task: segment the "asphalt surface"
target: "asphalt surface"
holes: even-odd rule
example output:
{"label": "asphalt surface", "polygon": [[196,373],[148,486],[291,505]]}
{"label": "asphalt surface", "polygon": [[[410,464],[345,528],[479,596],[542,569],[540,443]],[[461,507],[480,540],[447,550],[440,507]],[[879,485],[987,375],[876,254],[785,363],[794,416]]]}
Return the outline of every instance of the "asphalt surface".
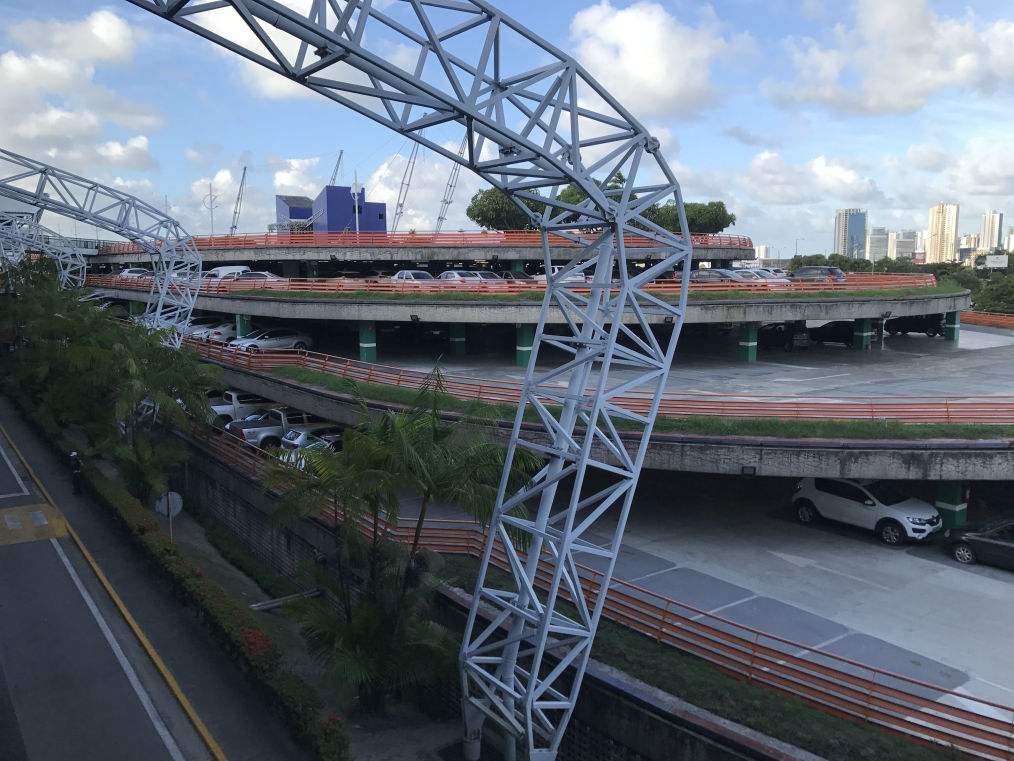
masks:
{"label": "asphalt surface", "polygon": [[[2,437],[0,447],[12,466],[0,460],[0,495],[16,491],[19,477],[29,493],[0,498],[0,760],[5,761],[51,761],[169,759],[192,761],[211,757],[186,716],[70,538],[61,534],[61,519],[65,515],[173,675],[182,690],[230,761],[300,760],[306,757],[246,678],[165,585],[152,579],[152,570],[105,511],[85,497],[72,494],[69,469],[20,418],[5,398],[0,397],[0,421],[54,499],[57,510],[51,510]],[[20,527],[11,529],[10,515]]]}

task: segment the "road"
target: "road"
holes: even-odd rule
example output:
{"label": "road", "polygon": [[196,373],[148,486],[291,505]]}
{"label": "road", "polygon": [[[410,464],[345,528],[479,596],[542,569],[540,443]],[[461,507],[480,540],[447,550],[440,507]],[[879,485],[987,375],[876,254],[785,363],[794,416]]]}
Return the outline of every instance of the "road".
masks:
{"label": "road", "polygon": [[[151,580],[151,570],[127,543],[127,538],[94,503],[71,492],[69,470],[14,413],[6,399],[0,398],[0,423],[14,443],[0,435],[0,760],[5,761],[79,761],[86,758],[107,761],[199,761],[213,757],[174,693],[156,667],[67,529],[73,525],[126,606],[181,687],[181,691],[230,761],[306,758],[240,673],[165,588]],[[19,459],[19,452],[24,453],[30,468]]]}

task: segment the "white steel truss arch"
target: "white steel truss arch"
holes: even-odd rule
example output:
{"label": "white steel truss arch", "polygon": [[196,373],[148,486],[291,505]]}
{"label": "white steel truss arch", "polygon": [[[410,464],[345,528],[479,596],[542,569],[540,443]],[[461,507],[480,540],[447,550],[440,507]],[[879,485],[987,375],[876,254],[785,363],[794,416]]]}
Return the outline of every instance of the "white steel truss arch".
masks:
{"label": "white steel truss arch", "polygon": [[[670,233],[643,216],[651,205],[672,200],[683,232],[688,231],[680,188],[654,137],[574,60],[484,0],[304,0],[127,0],[412,139],[471,170],[505,193],[541,231],[548,284],[508,452],[508,469],[520,448],[538,452],[548,463],[521,493],[507,495],[505,470],[461,652],[466,757],[478,760],[482,726],[488,718],[504,730],[508,758],[514,758],[518,742],[530,759],[554,760],[577,698],[653,424],[684,316],[692,251],[688,234]],[[679,303],[664,303],[641,289],[644,284],[675,269],[683,273]],[[552,274],[549,247],[551,235],[583,243],[558,274]],[[627,266],[630,249],[661,242],[661,259],[631,276]],[[488,585],[486,574],[493,551],[508,562],[514,581],[505,591]],[[652,400],[648,414],[634,414],[616,405],[613,398],[639,391]],[[584,559],[600,570],[598,592],[586,593],[577,566]],[[522,439],[521,422],[526,407],[537,412],[543,435]],[[549,369],[536,365],[544,344],[566,353],[567,361]],[[562,309],[567,321],[563,334],[544,332],[550,309]],[[618,436],[618,418],[643,431],[633,447]],[[662,314],[673,329],[656,334],[648,322]],[[531,519],[518,514],[522,504],[534,509]],[[574,605],[577,616],[563,615],[562,604]],[[590,529],[608,526],[605,538]]]}
{"label": "white steel truss arch", "polygon": [[201,258],[192,237],[184,231],[178,222],[144,201],[122,191],[0,148],[0,195],[29,204],[39,209],[88,223],[131,240],[151,257],[154,276],[145,313],[138,319],[143,325],[156,330],[170,329],[170,342],[180,346],[183,329],[189,322],[200,284]]}
{"label": "white steel truss arch", "polygon": [[84,255],[67,239],[41,225],[30,215],[0,212],[0,258],[4,267],[15,266],[33,252],[43,253],[56,264],[58,280],[62,288],[80,287],[84,285],[87,265]]}

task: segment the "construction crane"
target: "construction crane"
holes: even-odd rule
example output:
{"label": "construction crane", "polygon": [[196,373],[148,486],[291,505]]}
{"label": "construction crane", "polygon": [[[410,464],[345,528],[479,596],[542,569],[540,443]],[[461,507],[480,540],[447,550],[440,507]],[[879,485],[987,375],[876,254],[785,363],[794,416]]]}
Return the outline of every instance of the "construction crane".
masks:
{"label": "construction crane", "polygon": [[414,142],[412,148],[405,170],[400,187],[393,220],[390,231],[396,233],[402,216],[416,161],[420,143]]}
{"label": "construction crane", "polygon": [[343,149],[340,152],[330,179],[329,184],[331,186],[335,185],[340,168],[344,152]]}
{"label": "construction crane", "polygon": [[242,173],[234,209],[231,226],[230,225],[229,235],[232,236],[236,234],[242,204],[242,200],[245,186],[245,180],[248,167],[244,166]]}
{"label": "construction crane", "polygon": [[459,162],[453,163],[442,201],[435,228],[435,232],[440,232],[443,224],[446,219],[447,210],[453,199],[460,170],[462,165],[462,161],[468,144],[468,138],[467,133],[463,138],[458,152]]}

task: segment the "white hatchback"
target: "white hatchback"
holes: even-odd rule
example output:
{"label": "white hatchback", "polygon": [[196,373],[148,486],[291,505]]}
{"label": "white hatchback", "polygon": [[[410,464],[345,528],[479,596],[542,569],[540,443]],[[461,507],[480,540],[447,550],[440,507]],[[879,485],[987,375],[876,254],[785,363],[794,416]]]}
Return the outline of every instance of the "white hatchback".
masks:
{"label": "white hatchback", "polygon": [[908,496],[893,482],[878,480],[858,480],[823,478],[805,478],[798,482],[792,503],[798,521],[810,525],[822,517],[871,530],[886,544],[896,545],[908,540],[923,540],[942,528],[942,521],[936,509],[925,501]]}

